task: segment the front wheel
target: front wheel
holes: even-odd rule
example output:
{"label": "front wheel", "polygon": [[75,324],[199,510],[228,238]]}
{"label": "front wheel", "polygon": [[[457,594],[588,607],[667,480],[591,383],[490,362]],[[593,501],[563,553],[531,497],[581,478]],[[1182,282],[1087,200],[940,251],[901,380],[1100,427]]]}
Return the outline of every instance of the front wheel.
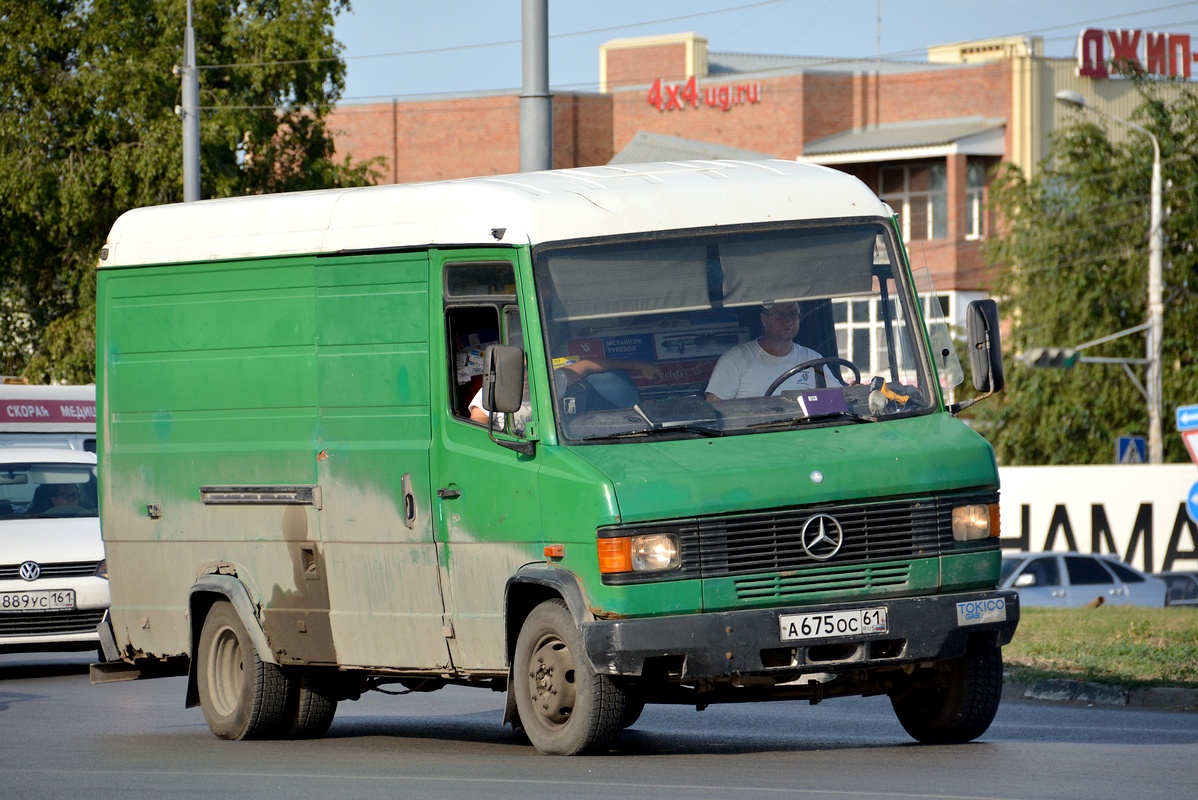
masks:
{"label": "front wheel", "polygon": [[607,751],[627,718],[625,693],[610,677],[596,674],[585,660],[580,633],[565,603],[558,598],[544,602],[535,607],[523,624],[517,639],[514,658],[514,678],[508,690],[514,692],[521,723],[531,743],[542,753],[553,755],[578,755]]}
{"label": "front wheel", "polygon": [[272,738],[279,735],[288,722],[286,718],[289,697],[293,696],[288,679],[278,665],[262,661],[233,606],[228,601],[217,601],[210,609],[201,631],[197,656],[197,681],[201,707],[210,729],[218,738],[235,740]]}
{"label": "front wheel", "polygon": [[931,679],[915,682],[891,694],[891,702],[899,722],[912,737],[925,744],[952,744],[972,741],[985,733],[996,714],[1001,697],[1002,669],[1001,649],[975,638],[970,643],[964,656],[938,664]]}

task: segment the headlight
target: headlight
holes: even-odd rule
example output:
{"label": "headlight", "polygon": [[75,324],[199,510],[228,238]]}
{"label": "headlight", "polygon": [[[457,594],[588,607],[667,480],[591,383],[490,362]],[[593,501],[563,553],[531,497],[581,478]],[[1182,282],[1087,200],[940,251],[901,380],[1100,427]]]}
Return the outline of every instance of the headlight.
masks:
{"label": "headlight", "polygon": [[962,542],[980,540],[988,538],[998,538],[1000,534],[999,517],[999,504],[993,504],[985,505],[977,504],[954,507],[952,513],[952,534],[955,541]]}
{"label": "headlight", "polygon": [[610,574],[634,572],[655,572],[679,568],[681,559],[677,535],[665,533],[655,533],[623,537],[602,538],[598,540],[599,564],[601,574]]}
{"label": "headlight", "polygon": [[95,576],[105,579],[108,579],[108,573],[106,559],[102,559],[98,564],[95,572]]}

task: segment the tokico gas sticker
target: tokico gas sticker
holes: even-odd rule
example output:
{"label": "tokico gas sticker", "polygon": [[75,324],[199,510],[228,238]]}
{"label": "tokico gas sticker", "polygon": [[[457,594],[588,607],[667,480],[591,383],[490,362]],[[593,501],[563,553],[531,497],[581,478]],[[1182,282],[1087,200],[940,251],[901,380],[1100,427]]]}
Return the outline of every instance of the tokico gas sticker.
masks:
{"label": "tokico gas sticker", "polygon": [[972,625],[1007,620],[1007,615],[1004,598],[999,597],[956,603],[958,626]]}

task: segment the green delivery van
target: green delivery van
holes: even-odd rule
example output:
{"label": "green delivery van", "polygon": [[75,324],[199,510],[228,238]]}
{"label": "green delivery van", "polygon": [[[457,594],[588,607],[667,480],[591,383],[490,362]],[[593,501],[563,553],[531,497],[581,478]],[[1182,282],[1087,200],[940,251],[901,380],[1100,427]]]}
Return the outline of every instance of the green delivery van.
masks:
{"label": "green delivery van", "polygon": [[[505,720],[546,754],[603,752],[650,702],[687,705],[888,694],[901,725],[919,742],[967,742],[985,733],[1000,702],[1002,651],[1019,621],[1017,594],[994,590],[1000,569],[997,467],[992,447],[958,418],[951,392],[963,375],[934,296],[917,292],[892,211],[858,180],[830,169],[784,161],[706,161],[576,169],[429,183],[225,199],[132,210],[116,221],[98,264],[97,374],[101,516],[112,594],[93,681],[186,674],[186,706],[199,705],[214,735],[228,739],[317,737],[328,729],[338,704],[385,685],[419,692],[460,684],[507,692]],[[1004,383],[994,302],[978,300],[968,308],[969,366],[981,397]]]}

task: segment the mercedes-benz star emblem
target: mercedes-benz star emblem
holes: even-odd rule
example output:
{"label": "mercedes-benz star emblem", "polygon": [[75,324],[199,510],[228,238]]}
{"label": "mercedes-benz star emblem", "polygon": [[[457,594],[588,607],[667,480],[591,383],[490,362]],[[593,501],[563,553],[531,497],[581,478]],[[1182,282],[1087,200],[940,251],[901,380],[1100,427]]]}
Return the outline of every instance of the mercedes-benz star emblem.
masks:
{"label": "mercedes-benz star emblem", "polygon": [[26,561],[20,565],[19,572],[21,578],[27,581],[33,581],[38,579],[41,574],[41,569],[39,564],[33,561]]}
{"label": "mercedes-benz star emblem", "polygon": [[825,514],[817,514],[808,519],[802,529],[801,540],[803,549],[811,558],[821,561],[829,559],[839,552],[843,543],[843,531],[839,522],[832,516]]}

